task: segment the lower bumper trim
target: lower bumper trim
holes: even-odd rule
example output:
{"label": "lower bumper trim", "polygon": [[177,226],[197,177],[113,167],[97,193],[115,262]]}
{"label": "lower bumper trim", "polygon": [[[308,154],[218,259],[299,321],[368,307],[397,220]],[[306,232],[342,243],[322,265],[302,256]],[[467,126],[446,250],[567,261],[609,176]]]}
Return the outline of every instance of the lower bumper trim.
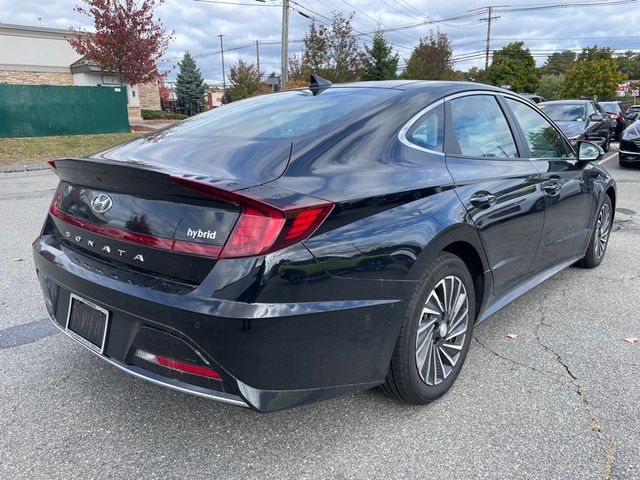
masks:
{"label": "lower bumper trim", "polygon": [[127,373],[151,383],[166,387],[177,391],[194,395],[204,398],[230,404],[236,406],[248,408],[248,405],[241,397],[224,392],[220,392],[206,389],[197,386],[193,386],[161,376],[149,371],[141,369],[135,366],[122,363],[118,361],[97,353],[70,335],[50,316],[49,317],[53,324],[68,337],[72,339],[78,344],[110,364]]}

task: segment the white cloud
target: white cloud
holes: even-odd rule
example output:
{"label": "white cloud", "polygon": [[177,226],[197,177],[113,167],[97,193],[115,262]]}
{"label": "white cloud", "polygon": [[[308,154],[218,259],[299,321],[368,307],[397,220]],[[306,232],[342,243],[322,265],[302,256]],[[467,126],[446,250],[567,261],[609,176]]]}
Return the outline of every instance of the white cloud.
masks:
{"label": "white cloud", "polygon": [[[217,34],[224,34],[224,48],[243,47],[225,53],[225,65],[227,74],[231,65],[239,58],[255,61],[255,40],[268,41],[280,41],[281,7],[270,7],[252,0],[227,0],[239,3],[255,3],[257,6],[235,5],[224,5],[186,0],[168,0],[157,12],[169,30],[175,30],[176,37],[165,58],[177,59],[187,50],[195,55],[199,66],[207,80],[221,82],[220,41]],[[527,47],[536,53],[536,60],[541,64],[547,51],[588,46],[595,43],[617,49],[638,49],[640,37],[636,25],[640,24],[640,2],[636,4],[615,5],[587,8],[577,7],[527,12],[495,12],[500,17],[492,24],[492,48],[499,48],[510,41],[522,39]],[[459,0],[455,2],[431,2],[427,0],[324,0],[320,2],[298,0],[291,5],[325,23],[333,11],[351,12],[358,9],[354,18],[354,28],[361,32],[373,32],[379,21],[383,28],[417,23],[427,18],[446,18],[460,15],[487,4],[486,0]],[[33,25],[39,25],[41,17],[43,25],[58,28],[91,27],[90,19],[74,12],[73,7],[79,0],[56,0],[44,2],[40,0],[0,0],[0,22]],[[470,54],[483,51],[487,23],[478,21],[481,15],[387,33],[386,38],[395,45],[404,60],[420,37],[427,35],[430,28],[437,28],[448,35],[454,46],[454,56]],[[272,45],[260,45],[261,69],[267,73],[280,70],[280,46]],[[290,40],[301,40],[310,21],[293,10],[290,16]],[[484,57],[478,53],[477,58],[459,63],[455,66],[461,69],[483,65]],[[536,0],[513,0],[508,3],[513,6],[534,4]],[[290,43],[290,52],[301,51],[302,43]],[[274,4],[278,0],[266,0],[266,4]],[[362,36],[364,42],[370,41],[368,37]],[[170,78],[177,73],[173,69]]]}

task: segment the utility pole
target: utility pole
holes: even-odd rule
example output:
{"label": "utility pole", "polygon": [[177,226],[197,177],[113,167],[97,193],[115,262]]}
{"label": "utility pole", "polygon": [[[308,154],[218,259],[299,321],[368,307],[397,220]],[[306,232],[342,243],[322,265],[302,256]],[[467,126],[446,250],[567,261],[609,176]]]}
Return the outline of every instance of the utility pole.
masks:
{"label": "utility pole", "polygon": [[487,7],[483,7],[487,9],[487,18],[480,19],[480,21],[486,21],[487,23],[486,49],[485,56],[485,72],[487,71],[489,64],[490,46],[491,26],[492,20],[496,20],[501,17],[497,17],[492,16],[493,6],[489,6]]}
{"label": "utility pole", "polygon": [[281,61],[281,88],[282,90],[286,89],[287,80],[288,74],[288,35],[289,13],[289,0],[283,0],[282,23],[282,38]]}
{"label": "utility pole", "polygon": [[260,62],[259,45],[259,41],[257,40],[255,41],[256,45],[256,50],[257,66],[258,76],[258,80],[260,80]]}
{"label": "utility pole", "polygon": [[222,71],[223,77],[223,92],[226,92],[226,80],[224,63],[224,59],[223,38],[224,34],[219,34],[218,37],[220,38],[221,52]]}

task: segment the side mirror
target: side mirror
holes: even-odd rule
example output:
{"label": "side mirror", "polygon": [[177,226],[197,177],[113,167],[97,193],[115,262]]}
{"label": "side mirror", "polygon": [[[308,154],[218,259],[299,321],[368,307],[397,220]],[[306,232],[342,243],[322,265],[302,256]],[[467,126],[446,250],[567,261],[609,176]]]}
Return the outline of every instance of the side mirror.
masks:
{"label": "side mirror", "polygon": [[579,161],[596,161],[600,159],[604,156],[604,152],[602,148],[592,142],[586,141],[581,140],[576,143],[576,148],[578,152],[578,157],[577,157]]}
{"label": "side mirror", "polygon": [[604,118],[602,116],[596,113],[594,113],[589,116],[589,120],[595,122],[600,121]]}

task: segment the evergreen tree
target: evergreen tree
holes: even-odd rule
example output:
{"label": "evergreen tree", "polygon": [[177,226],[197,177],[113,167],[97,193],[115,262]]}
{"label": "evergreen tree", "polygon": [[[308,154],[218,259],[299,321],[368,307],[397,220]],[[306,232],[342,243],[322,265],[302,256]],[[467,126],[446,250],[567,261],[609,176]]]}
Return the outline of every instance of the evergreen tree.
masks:
{"label": "evergreen tree", "polygon": [[435,80],[445,80],[454,79],[456,75],[453,69],[453,60],[452,56],[453,50],[446,34],[438,32],[434,35],[434,31],[431,31],[428,38],[424,39],[421,38],[419,43],[414,49],[410,57],[407,62],[407,66],[402,75],[403,78],[412,79]]}
{"label": "evergreen tree", "polygon": [[396,73],[399,57],[397,53],[393,56],[392,51],[392,47],[385,40],[382,32],[376,32],[373,41],[372,48],[365,46],[366,53],[365,68],[362,78],[364,80],[387,80],[396,78]]}
{"label": "evergreen tree", "polygon": [[568,69],[572,67],[576,59],[576,54],[570,50],[566,50],[561,52],[556,52],[546,58],[545,64],[541,68],[541,73],[544,75],[558,75],[565,74]]}
{"label": "evergreen tree", "polygon": [[198,113],[204,104],[204,95],[206,88],[202,75],[190,53],[186,52],[182,60],[179,64],[180,71],[177,76],[175,92],[177,97],[178,103],[183,110],[190,115]]}

